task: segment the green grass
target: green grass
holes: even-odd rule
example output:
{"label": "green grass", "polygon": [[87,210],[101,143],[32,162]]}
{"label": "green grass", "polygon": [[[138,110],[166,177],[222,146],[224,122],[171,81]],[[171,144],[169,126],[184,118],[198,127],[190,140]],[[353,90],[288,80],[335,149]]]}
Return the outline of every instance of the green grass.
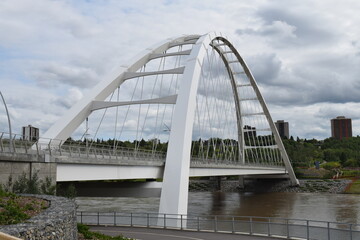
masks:
{"label": "green grass", "polygon": [[350,186],[346,191],[346,193],[356,194],[360,194],[360,179],[356,179],[358,180],[353,181]]}
{"label": "green grass", "polygon": [[85,239],[90,239],[107,240],[132,240],[132,239],[121,236],[121,235],[113,237],[109,236],[99,233],[95,232],[91,232],[89,229],[89,227],[83,224],[79,224],[77,225],[78,231],[79,233],[83,234],[83,235]]}

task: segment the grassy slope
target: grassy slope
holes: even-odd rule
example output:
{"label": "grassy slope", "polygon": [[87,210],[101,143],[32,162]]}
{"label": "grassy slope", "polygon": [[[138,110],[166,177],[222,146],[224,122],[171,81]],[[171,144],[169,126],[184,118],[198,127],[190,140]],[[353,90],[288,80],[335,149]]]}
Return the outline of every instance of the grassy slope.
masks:
{"label": "grassy slope", "polygon": [[360,179],[358,178],[357,180],[356,178],[346,190],[345,192],[347,193],[356,194],[360,194]]}

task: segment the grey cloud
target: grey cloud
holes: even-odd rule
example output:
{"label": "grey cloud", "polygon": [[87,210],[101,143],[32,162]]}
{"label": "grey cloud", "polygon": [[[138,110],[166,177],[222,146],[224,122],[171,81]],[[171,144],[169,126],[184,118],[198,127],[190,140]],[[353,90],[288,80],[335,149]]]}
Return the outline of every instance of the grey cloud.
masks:
{"label": "grey cloud", "polygon": [[[284,106],[287,105],[299,106],[304,105],[313,104],[321,102],[332,103],[360,102],[360,98],[359,94],[360,88],[359,84],[354,83],[351,81],[347,81],[343,78],[338,78],[335,74],[322,72],[320,73],[315,73],[316,69],[303,70],[302,75],[297,73],[298,80],[294,81],[283,81],[284,85],[271,85],[267,83],[259,82],[263,89],[263,93],[267,100],[273,104]],[[287,77],[296,78],[295,74]],[[279,80],[281,83],[281,78]]]}
{"label": "grey cloud", "polygon": [[271,53],[273,54],[261,54],[249,57],[247,60],[249,67],[253,74],[256,80],[264,84],[269,84],[271,85],[276,84],[282,66],[282,62],[277,58],[276,54]]}
{"label": "grey cloud", "polygon": [[274,21],[270,24],[268,24],[259,29],[252,29],[248,28],[244,29],[237,29],[235,32],[240,35],[247,34],[252,35],[269,36],[273,38],[275,37],[280,38],[287,39],[291,39],[296,37],[294,33],[296,31],[296,27],[290,25],[283,21]]}
{"label": "grey cloud", "polygon": [[330,41],[336,38],[335,31],[334,29],[328,28],[326,20],[321,18],[314,13],[306,13],[293,11],[289,11],[284,8],[264,8],[259,10],[258,14],[264,21],[265,25],[270,25],[275,21],[282,21],[292,26],[296,27],[294,33],[297,37],[295,43],[304,44],[311,44],[322,43]]}
{"label": "grey cloud", "polygon": [[83,96],[82,92],[79,89],[75,88],[71,88],[70,90],[69,88],[67,95],[60,97],[55,101],[55,103],[66,108],[69,108],[81,99]]}
{"label": "grey cloud", "polygon": [[31,73],[31,74],[40,86],[47,87],[52,87],[63,84],[84,88],[88,88],[93,86],[98,80],[97,73],[93,70],[89,68],[75,66],[71,66],[52,63],[45,63],[35,72]]}
{"label": "grey cloud", "polygon": [[282,48],[297,46],[323,44],[336,41],[338,39],[338,35],[336,29],[330,25],[326,19],[322,18],[314,12],[303,12],[294,8],[290,9],[281,7],[266,6],[259,9],[256,14],[258,18],[263,22],[259,29],[239,29],[235,32],[240,35],[245,34],[265,36],[272,46]]}

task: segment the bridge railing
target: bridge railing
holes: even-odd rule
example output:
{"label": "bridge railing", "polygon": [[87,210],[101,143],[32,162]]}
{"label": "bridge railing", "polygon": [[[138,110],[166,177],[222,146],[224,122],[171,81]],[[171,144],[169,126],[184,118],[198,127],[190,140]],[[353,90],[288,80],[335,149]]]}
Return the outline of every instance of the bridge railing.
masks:
{"label": "bridge railing", "polygon": [[[21,154],[48,154],[54,156],[64,156],[85,158],[106,159],[138,159],[136,160],[142,159],[153,160],[165,162],[166,152],[121,147],[114,148],[113,146],[96,144],[92,143],[88,145],[82,142],[65,142],[61,140],[47,139],[42,138],[38,139],[27,139],[21,134],[13,134],[10,141],[9,133],[0,133],[0,152],[4,153]],[[52,144],[56,141],[56,145]]]}
{"label": "bridge railing", "polygon": [[20,134],[13,134],[11,140],[8,133],[1,132],[0,135],[0,152],[7,153],[15,153],[13,154],[20,153],[30,154],[33,153],[37,153],[36,148],[32,149],[32,146],[38,141],[36,140],[27,140]]}
{"label": "bridge railing", "polygon": [[194,167],[204,167],[208,166],[217,167],[231,167],[238,166],[241,168],[245,166],[252,167],[262,167],[275,168],[284,169],[284,165],[277,165],[266,163],[255,163],[257,162],[251,163],[247,163],[243,164],[235,161],[233,160],[220,160],[208,158],[209,159],[203,159],[195,157],[191,157],[191,166]]}
{"label": "bridge railing", "polygon": [[[345,240],[351,240],[360,239],[360,225],[356,224],[332,222],[296,219],[248,216],[227,216],[223,215],[205,216],[146,213],[90,212],[83,212],[77,212],[77,222],[89,225],[104,225],[157,228],[173,229],[197,231],[218,232],[275,237],[303,239],[334,240],[340,239]],[[174,221],[178,224],[173,225]]]}
{"label": "bridge railing", "polygon": [[[13,134],[11,141],[8,133],[0,133],[0,153],[23,154],[34,154],[39,156],[42,155],[47,154],[51,156],[62,156],[66,157],[98,160],[99,159],[118,160],[123,162],[138,163],[142,161],[147,162],[151,161],[157,164],[162,164],[165,162],[166,152],[156,151],[143,149],[139,149],[120,147],[114,148],[113,146],[97,144],[92,142],[87,144],[81,141],[67,141],[52,139],[46,139],[42,138],[38,139],[26,139],[22,134]],[[270,165],[266,163],[261,163],[241,164],[235,161],[212,159],[211,158],[205,159],[195,157],[191,157],[191,167],[232,167],[237,166],[240,168],[246,166],[255,167],[285,168],[281,165]]]}
{"label": "bridge railing", "polygon": [[84,158],[107,159],[111,159],[132,160],[137,159],[137,160],[141,159],[154,160],[164,162],[166,154],[163,152],[147,150],[139,149],[135,149],[119,147],[115,149],[110,146],[98,145],[94,145],[89,147],[82,145],[77,145],[65,144],[58,148],[48,148],[46,151],[50,152],[50,154],[60,156],[64,156]]}

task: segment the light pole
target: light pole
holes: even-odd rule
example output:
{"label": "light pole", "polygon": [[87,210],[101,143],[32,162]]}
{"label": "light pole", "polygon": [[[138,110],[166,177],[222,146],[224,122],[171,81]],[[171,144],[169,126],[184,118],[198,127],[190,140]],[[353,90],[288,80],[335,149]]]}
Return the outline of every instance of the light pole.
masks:
{"label": "light pole", "polygon": [[7,106],[4,98],[0,90],[0,94],[2,98],[5,108],[7,115],[9,128],[9,132],[10,136],[9,135],[10,140],[9,145],[10,143],[10,152],[13,152],[13,148],[12,135],[11,123],[9,114]]}

